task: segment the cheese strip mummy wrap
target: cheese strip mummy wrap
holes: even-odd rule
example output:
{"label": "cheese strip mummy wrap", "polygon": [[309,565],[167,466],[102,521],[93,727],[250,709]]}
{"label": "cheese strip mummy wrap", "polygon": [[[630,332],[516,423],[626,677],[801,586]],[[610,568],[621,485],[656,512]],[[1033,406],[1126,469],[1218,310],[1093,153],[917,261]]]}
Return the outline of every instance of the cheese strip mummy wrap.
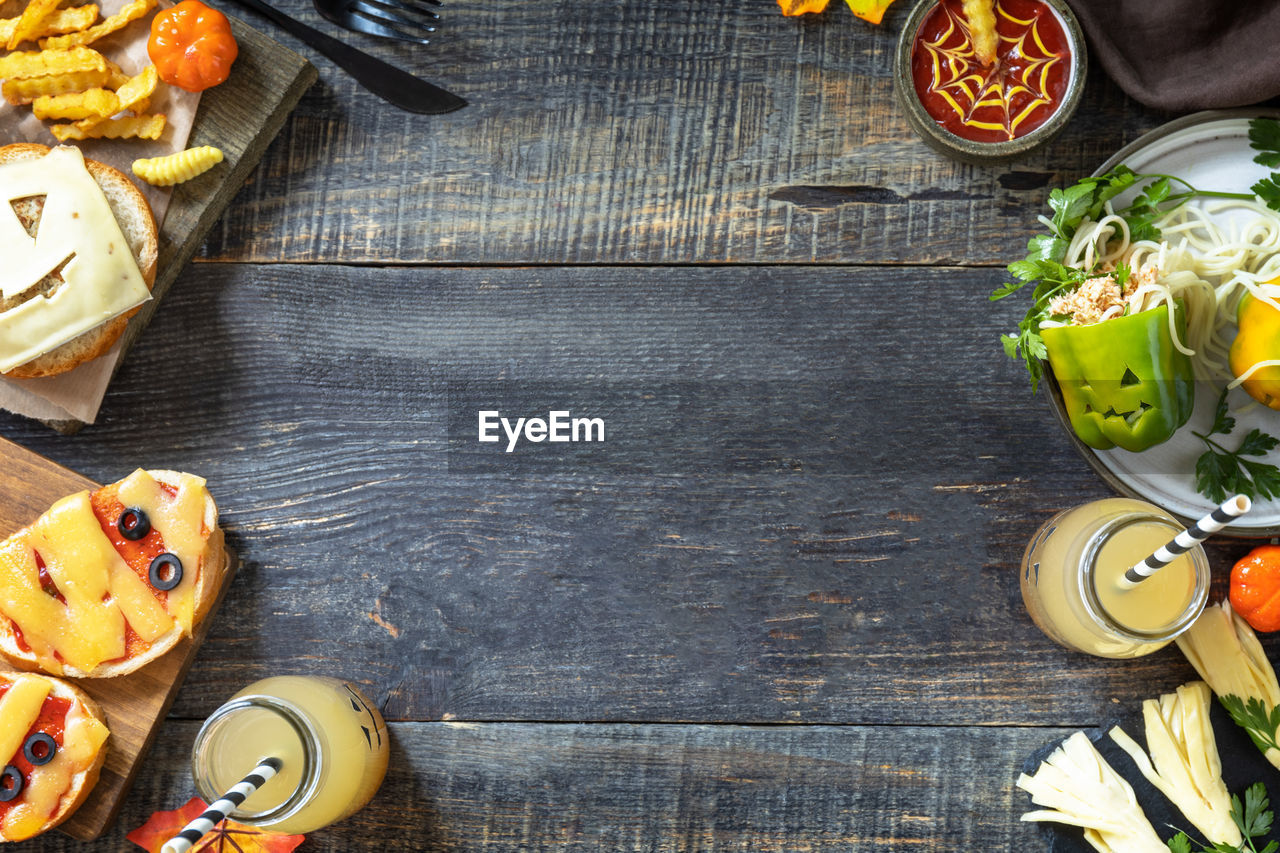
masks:
{"label": "cheese strip mummy wrap", "polygon": [[211,604],[226,560],[215,506],[202,479],[185,473],[136,471],[123,480],[92,492],[81,492],[59,500],[34,523],[0,543],[0,651],[15,667],[77,677],[110,677],[130,672],[161,655],[191,633]]}

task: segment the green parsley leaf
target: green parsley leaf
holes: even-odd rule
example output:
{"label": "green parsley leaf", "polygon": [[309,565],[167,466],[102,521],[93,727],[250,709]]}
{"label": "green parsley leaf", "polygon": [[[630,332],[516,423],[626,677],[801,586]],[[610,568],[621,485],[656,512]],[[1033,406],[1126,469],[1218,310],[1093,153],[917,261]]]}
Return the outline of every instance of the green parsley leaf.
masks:
{"label": "green parsley leaf", "polygon": [[1227,389],[1223,389],[1218,398],[1215,411],[1215,418],[1209,435],[1217,433],[1228,434],[1235,428],[1235,419],[1230,416],[1227,401],[1228,393]]}
{"label": "green parsley leaf", "polygon": [[[1265,787],[1260,781],[1250,786],[1245,793],[1243,816],[1237,820],[1237,824],[1245,836],[1251,839],[1268,833],[1273,823],[1273,814],[1268,809],[1269,804]],[[1233,797],[1233,807],[1238,802]]]}
{"label": "green parsley leaf", "polygon": [[1061,261],[1065,254],[1068,247],[1068,241],[1055,236],[1042,234],[1034,237],[1028,242],[1028,260],[1044,260]]}
{"label": "green parsley leaf", "polygon": [[1191,842],[1190,838],[1183,832],[1179,832],[1176,836],[1168,840],[1167,845],[1173,853],[1192,853]]}
{"label": "green parsley leaf", "polygon": [[1219,696],[1220,702],[1235,722],[1245,729],[1257,747],[1265,753],[1268,749],[1280,749],[1277,739],[1277,732],[1280,728],[1280,707],[1268,709],[1258,697],[1252,697],[1246,702],[1236,695]]}
{"label": "green parsley leaf", "polygon": [[1256,428],[1249,432],[1236,452],[1243,455],[1261,456],[1265,455],[1280,444],[1280,440],[1263,432]]}
{"label": "green parsley leaf", "polygon": [[1013,294],[1025,286],[1026,282],[1006,282],[991,293],[988,297],[990,301],[997,301]]}
{"label": "green parsley leaf", "polygon": [[1255,162],[1273,169],[1280,167],[1280,122],[1269,118],[1256,118],[1250,121],[1249,139],[1251,147],[1256,150],[1262,152],[1253,158]]}
{"label": "green parsley leaf", "polygon": [[1280,184],[1275,179],[1275,172],[1271,177],[1265,178],[1252,185],[1250,189],[1270,207],[1273,209],[1280,210]]}
{"label": "green parsley leaf", "polygon": [[1204,444],[1207,450],[1198,458],[1195,468],[1197,490],[1211,501],[1218,503],[1236,494],[1265,498],[1280,497],[1280,468],[1272,464],[1242,458],[1246,456],[1263,456],[1280,445],[1280,440],[1255,428],[1247,434],[1235,451],[1229,450],[1209,437],[1216,434],[1229,435],[1237,423],[1228,413],[1226,400],[1228,392],[1225,388],[1219,396],[1212,427],[1207,435],[1192,431]]}

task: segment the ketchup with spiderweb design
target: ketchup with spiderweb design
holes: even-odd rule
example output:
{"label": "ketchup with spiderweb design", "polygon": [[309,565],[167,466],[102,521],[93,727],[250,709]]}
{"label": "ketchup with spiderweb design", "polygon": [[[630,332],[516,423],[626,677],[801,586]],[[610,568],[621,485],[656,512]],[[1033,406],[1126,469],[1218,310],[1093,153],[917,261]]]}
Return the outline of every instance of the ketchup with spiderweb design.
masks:
{"label": "ketchup with spiderweb design", "polygon": [[997,60],[989,67],[977,60],[961,0],[941,0],[923,21],[914,41],[911,64],[915,90],[923,106],[938,125],[958,137],[977,142],[1003,142],[1026,135],[1042,125],[1061,104],[1067,92],[1071,74],[1070,47],[1064,28],[1052,10],[1040,0],[997,0],[995,7],[998,37]]}

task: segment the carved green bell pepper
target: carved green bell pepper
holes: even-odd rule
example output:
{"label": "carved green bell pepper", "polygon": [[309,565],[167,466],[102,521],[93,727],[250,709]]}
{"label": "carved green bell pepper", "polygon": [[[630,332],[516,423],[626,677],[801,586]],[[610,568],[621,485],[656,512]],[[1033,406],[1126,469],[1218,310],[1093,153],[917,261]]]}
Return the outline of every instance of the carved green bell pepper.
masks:
{"label": "carved green bell pepper", "polygon": [[[1117,446],[1130,451],[1142,451],[1167,440],[1191,417],[1195,388],[1191,359],[1174,347],[1168,323],[1168,308],[1167,303],[1145,312],[1117,317],[1090,325],[1051,327],[1040,330],[1073,430],[1084,443],[1096,449],[1110,449]],[[1180,330],[1185,327],[1180,303],[1174,317]]]}

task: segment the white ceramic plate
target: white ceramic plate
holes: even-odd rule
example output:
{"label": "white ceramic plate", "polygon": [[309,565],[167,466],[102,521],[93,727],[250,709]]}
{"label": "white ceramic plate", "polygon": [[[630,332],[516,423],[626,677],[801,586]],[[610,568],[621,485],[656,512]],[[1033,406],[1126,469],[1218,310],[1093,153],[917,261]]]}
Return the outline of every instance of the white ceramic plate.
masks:
{"label": "white ceramic plate", "polygon": [[[1248,145],[1248,120],[1256,115],[1278,116],[1275,110],[1209,112],[1186,117],[1152,131],[1120,150],[1094,173],[1101,174],[1121,163],[1140,173],[1157,173],[1179,176],[1198,188],[1247,193],[1251,185],[1271,171],[1253,162],[1254,151]],[[1214,505],[1195,490],[1195,463],[1206,447],[1191,431],[1207,432],[1211,425],[1219,390],[1199,382],[1193,417],[1167,442],[1137,454],[1119,449],[1098,451],[1077,441],[1066,417],[1056,387],[1053,395],[1055,412],[1083,455],[1106,480],[1123,493],[1149,501],[1190,522],[1209,512]],[[1240,536],[1261,537],[1280,535],[1280,500],[1255,500],[1252,512],[1224,532]],[[1236,428],[1227,438],[1213,437],[1232,450],[1254,426],[1280,438],[1280,413],[1258,405],[1237,416]],[[1231,409],[1239,409],[1251,401],[1243,391],[1235,390],[1229,398]],[[1280,466],[1280,447],[1262,460]],[[1225,211],[1219,218],[1228,220],[1233,214]]]}

